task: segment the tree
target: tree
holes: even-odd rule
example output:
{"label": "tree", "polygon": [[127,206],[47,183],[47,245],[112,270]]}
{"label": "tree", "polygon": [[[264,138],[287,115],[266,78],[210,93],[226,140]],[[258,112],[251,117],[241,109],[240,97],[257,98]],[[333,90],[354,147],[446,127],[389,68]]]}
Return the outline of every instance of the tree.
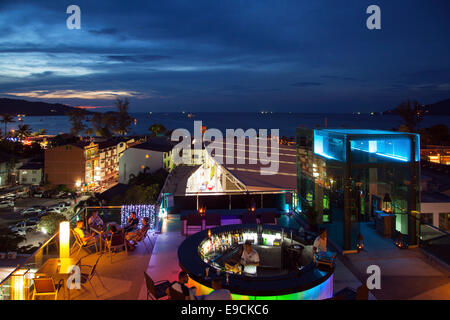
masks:
{"label": "tree", "polygon": [[8,132],[7,129],[7,124],[15,122],[12,116],[8,114],[3,114],[1,115],[2,119],[1,118],[0,122],[4,123],[4,134],[6,138]]}
{"label": "tree", "polygon": [[96,113],[91,119],[90,121],[92,126],[93,131],[97,135],[101,137],[104,137],[109,138],[113,136],[113,131],[116,126],[117,120],[114,114],[112,113],[106,113],[104,114]]}
{"label": "tree", "polygon": [[16,136],[20,139],[22,140],[27,138],[27,137],[31,136],[32,132],[31,127],[27,124],[22,124],[18,126],[18,130],[16,132]]}
{"label": "tree", "polygon": [[155,123],[149,127],[149,131],[151,131],[153,136],[156,136],[160,134],[160,133],[164,133],[168,130],[161,124]]}
{"label": "tree", "polygon": [[75,214],[79,209],[81,209],[85,207],[91,207],[100,206],[102,205],[102,201],[98,196],[94,194],[95,195],[90,196],[88,199],[80,201],[74,206],[74,210]]}
{"label": "tree", "polygon": [[47,134],[47,130],[45,129],[39,129],[38,134],[39,135],[46,135]]}
{"label": "tree", "polygon": [[8,183],[10,184],[14,184],[14,186],[16,181],[15,178],[15,170],[17,163],[17,159],[14,157],[13,157],[9,159],[6,165],[8,176]]}
{"label": "tree", "polygon": [[21,236],[11,231],[7,228],[1,228],[0,231],[0,252],[17,251],[18,249],[18,245],[26,239],[24,236]]}
{"label": "tree", "polygon": [[78,142],[80,140],[79,137],[74,136],[67,134],[61,134],[51,138],[50,143],[50,145],[54,147]]}
{"label": "tree", "polygon": [[398,113],[403,120],[404,125],[403,130],[407,128],[408,131],[413,132],[417,132],[420,123],[423,119],[423,115],[420,109],[420,106],[417,101],[412,102],[409,100],[406,102],[402,102],[397,108]]}
{"label": "tree", "polygon": [[114,197],[109,204],[111,205],[134,204],[153,204],[155,203],[167,177],[168,173],[165,169],[160,169],[153,173],[148,173],[147,170],[131,177],[131,174],[127,190],[123,193]]}
{"label": "tree", "polygon": [[81,132],[85,131],[86,130],[86,126],[83,121],[85,120],[85,115],[83,111],[83,110],[76,108],[70,112],[69,115],[69,121],[71,124],[71,129],[70,133],[75,136],[79,136]]}
{"label": "tree", "polygon": [[450,142],[450,137],[449,128],[444,124],[439,124],[432,126],[429,128],[424,129],[420,131],[421,137],[421,144],[426,145],[448,145]]}
{"label": "tree", "polygon": [[129,102],[127,98],[124,99],[126,100],[117,99],[116,104],[117,111],[116,116],[116,123],[115,132],[119,135],[123,136],[127,134],[130,126],[132,123],[134,119],[130,116],[128,112],[129,110]]}
{"label": "tree", "polygon": [[113,201],[114,203],[123,204],[154,204],[156,201],[160,191],[160,186],[157,184],[153,184],[148,186],[142,185],[134,185],[129,187],[125,193],[125,195],[121,195],[114,198]]}
{"label": "tree", "polygon": [[40,221],[37,226],[38,230],[45,230],[47,234],[52,235],[56,233],[59,229],[59,225],[62,221],[66,221],[68,219],[67,218],[64,214],[60,213],[53,212],[43,217]]}

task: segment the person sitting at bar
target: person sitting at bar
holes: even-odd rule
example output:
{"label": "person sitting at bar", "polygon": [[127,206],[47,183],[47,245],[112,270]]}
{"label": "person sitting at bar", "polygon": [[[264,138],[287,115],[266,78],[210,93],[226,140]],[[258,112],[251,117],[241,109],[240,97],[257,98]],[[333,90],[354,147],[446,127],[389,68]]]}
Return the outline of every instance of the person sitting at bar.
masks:
{"label": "person sitting at bar", "polygon": [[98,229],[102,228],[104,223],[103,221],[98,214],[98,212],[96,211],[94,211],[91,216],[88,220],[88,225],[93,228]]}
{"label": "person sitting at bar", "polygon": [[96,241],[96,238],[92,235],[87,232],[84,228],[84,222],[81,220],[76,222],[76,227],[74,230],[80,238],[84,245],[85,245],[92,241]]}
{"label": "person sitting at bar", "polygon": [[[170,287],[166,289],[166,292],[169,297],[170,300],[190,300],[190,291],[186,284],[188,282],[189,278],[188,274],[184,271],[181,271],[178,276],[178,281],[173,282],[170,286]],[[184,297],[184,299],[181,298]]]}
{"label": "person sitting at bar", "polygon": [[321,229],[319,235],[315,240],[313,246],[313,252],[316,253],[327,252],[327,233],[326,229]]}
{"label": "person sitting at bar", "polygon": [[212,287],[214,290],[209,294],[204,296],[202,300],[232,300],[230,291],[222,288],[222,281],[220,278],[216,278],[212,280]]}
{"label": "person sitting at bar", "polygon": [[258,266],[260,261],[258,252],[252,248],[252,243],[248,240],[247,240],[244,245],[244,249],[241,258],[241,264],[244,266]]}
{"label": "person sitting at bar", "polygon": [[125,232],[129,232],[132,231],[137,228],[138,224],[139,224],[139,220],[136,216],[136,212],[132,212],[128,218],[127,221],[126,225],[124,227]]}
{"label": "person sitting at bar", "polygon": [[142,240],[146,235],[150,227],[149,222],[149,218],[145,216],[142,220],[142,226],[139,230],[126,233],[125,238],[126,239],[128,244],[130,245],[129,248],[133,251],[138,242]]}

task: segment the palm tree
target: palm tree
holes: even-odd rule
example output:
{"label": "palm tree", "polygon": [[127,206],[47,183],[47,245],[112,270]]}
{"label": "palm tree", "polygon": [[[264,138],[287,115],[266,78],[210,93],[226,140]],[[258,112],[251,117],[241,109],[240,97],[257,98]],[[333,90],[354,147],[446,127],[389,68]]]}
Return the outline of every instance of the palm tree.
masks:
{"label": "palm tree", "polygon": [[111,113],[99,114],[101,113],[96,113],[91,119],[90,121],[92,125],[93,133],[94,131],[96,135],[103,137],[108,137],[106,138],[112,137],[113,133],[112,133],[114,128],[115,128],[117,118]]}
{"label": "palm tree", "polygon": [[25,139],[30,136],[32,132],[31,127],[27,124],[23,124],[18,126],[18,130],[16,132],[16,136],[20,139]]}
{"label": "palm tree", "polygon": [[153,136],[155,136],[161,133],[163,133],[167,131],[167,129],[161,124],[155,123],[149,127],[149,131],[151,131]]}
{"label": "palm tree", "polygon": [[13,116],[12,116],[8,114],[3,114],[1,115],[2,119],[1,118],[0,122],[4,123],[5,127],[5,131],[4,132],[6,138],[7,132],[7,125],[8,123],[12,123],[16,121],[13,120]]}
{"label": "palm tree", "polygon": [[69,115],[69,122],[71,122],[71,131],[70,131],[72,135],[77,136],[86,129],[86,125],[82,122],[85,120],[85,113],[80,109],[76,108],[70,112]]}
{"label": "palm tree", "polygon": [[35,136],[46,135],[47,131],[46,129],[40,129],[37,131],[32,133],[32,136]]}
{"label": "palm tree", "polygon": [[423,113],[421,112],[419,103],[415,100],[413,103],[409,100],[401,103],[397,108],[399,116],[403,119],[404,129],[411,132],[417,132],[420,123],[423,119]]}
{"label": "palm tree", "polygon": [[86,134],[89,136],[94,135],[95,132],[94,131],[92,128],[87,128],[86,130]]}
{"label": "palm tree", "polygon": [[45,129],[39,129],[38,134],[41,135],[46,135],[47,134],[47,130]]}
{"label": "palm tree", "polygon": [[118,134],[122,136],[127,134],[129,128],[133,121],[133,118],[129,115],[128,110],[129,112],[129,102],[127,98],[124,99],[126,100],[117,99],[116,104],[117,111],[116,116],[116,126],[113,130]]}

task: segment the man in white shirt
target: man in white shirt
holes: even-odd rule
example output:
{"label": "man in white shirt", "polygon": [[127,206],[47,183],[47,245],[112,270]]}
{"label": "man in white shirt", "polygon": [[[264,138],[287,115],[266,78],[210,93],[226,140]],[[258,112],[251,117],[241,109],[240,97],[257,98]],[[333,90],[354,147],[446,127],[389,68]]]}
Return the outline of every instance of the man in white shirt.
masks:
{"label": "man in white shirt", "polygon": [[258,266],[260,261],[258,252],[252,248],[251,242],[247,240],[244,245],[244,249],[241,258],[241,264],[245,266]]}
{"label": "man in white shirt", "polygon": [[315,240],[313,245],[313,249],[314,253],[328,252],[327,251],[327,233],[326,229],[323,229]]}

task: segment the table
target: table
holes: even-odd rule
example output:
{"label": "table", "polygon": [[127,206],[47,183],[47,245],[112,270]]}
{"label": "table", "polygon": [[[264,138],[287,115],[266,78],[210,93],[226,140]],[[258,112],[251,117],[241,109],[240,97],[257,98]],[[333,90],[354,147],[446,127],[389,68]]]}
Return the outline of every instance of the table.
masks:
{"label": "table", "polygon": [[101,255],[103,248],[103,236],[106,231],[106,228],[99,229],[92,227],[90,227],[90,230],[98,234],[99,236],[99,251]]}
{"label": "table", "polygon": [[383,212],[377,212],[376,219],[376,228],[377,232],[385,237],[390,238],[392,237],[395,229],[395,222],[396,216],[393,214],[391,214]]}
{"label": "table", "polygon": [[60,280],[64,280],[64,289],[68,294],[68,300],[70,300],[70,291],[67,286],[67,278],[71,275],[72,271],[74,265],[76,265],[76,260],[72,258],[50,258],[36,271],[35,275],[38,276],[43,275],[51,277],[55,282],[59,282]]}

